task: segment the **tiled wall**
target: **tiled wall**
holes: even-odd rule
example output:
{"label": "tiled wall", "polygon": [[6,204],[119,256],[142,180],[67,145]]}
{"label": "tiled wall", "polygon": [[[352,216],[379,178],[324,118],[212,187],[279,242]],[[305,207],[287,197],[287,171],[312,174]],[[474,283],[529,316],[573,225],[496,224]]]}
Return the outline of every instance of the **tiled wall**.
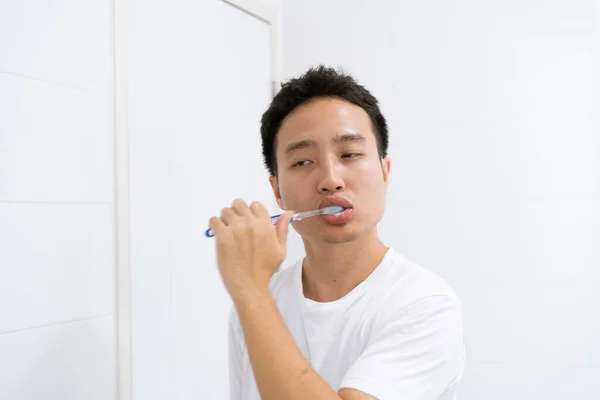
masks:
{"label": "tiled wall", "polygon": [[380,232],[387,244],[444,277],[455,288],[464,303],[468,362],[459,397],[464,400],[527,399],[600,399],[600,225],[600,160],[599,85],[600,13],[597,0],[426,1],[283,1],[283,65],[285,77],[295,76],[317,62],[343,66],[376,94],[390,123],[392,171],[387,210]]}
{"label": "tiled wall", "polygon": [[114,180],[114,137],[112,77],[112,1],[60,0],[54,1],[24,0],[0,2],[0,399],[15,399],[108,400],[116,398]]}

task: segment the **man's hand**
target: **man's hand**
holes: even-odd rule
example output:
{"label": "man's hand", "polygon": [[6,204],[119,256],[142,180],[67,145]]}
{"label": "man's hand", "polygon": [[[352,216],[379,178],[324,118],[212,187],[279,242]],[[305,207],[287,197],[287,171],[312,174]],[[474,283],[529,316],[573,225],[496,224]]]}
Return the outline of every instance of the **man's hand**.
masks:
{"label": "man's hand", "polygon": [[288,330],[273,298],[269,290],[269,280],[285,258],[287,235],[293,211],[286,211],[273,227],[268,212],[260,203],[252,203],[249,208],[242,200],[234,200],[231,208],[223,208],[220,218],[214,217],[210,219],[209,224],[215,236],[219,269],[227,289],[235,303],[244,335],[250,360],[261,399],[270,400],[288,399],[359,400],[373,399],[373,397],[352,389],[345,389],[338,395],[316,372],[304,357]]}
{"label": "man's hand", "polygon": [[223,208],[220,218],[214,217],[210,218],[209,225],[215,235],[218,267],[226,287],[234,302],[254,293],[268,290],[269,280],[285,258],[287,237],[288,230],[293,211],[287,211],[278,220],[275,227],[271,222],[269,213],[261,203],[253,202],[249,208],[243,200],[237,199],[232,202],[231,208]]}

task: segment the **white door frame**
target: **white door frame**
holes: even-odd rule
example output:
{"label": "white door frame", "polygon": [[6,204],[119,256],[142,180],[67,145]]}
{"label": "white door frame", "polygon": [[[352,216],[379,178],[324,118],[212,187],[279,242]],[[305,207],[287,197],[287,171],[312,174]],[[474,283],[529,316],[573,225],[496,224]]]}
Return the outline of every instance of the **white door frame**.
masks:
{"label": "white door frame", "polygon": [[234,6],[247,13],[262,20],[271,25],[271,51],[272,97],[276,94],[279,89],[281,81],[281,32],[280,27],[281,15],[281,8],[274,5],[265,3],[260,0],[221,0]]}
{"label": "white door frame", "polygon": [[[131,284],[130,243],[129,163],[128,101],[127,26],[127,0],[113,0],[113,47],[115,150],[115,209],[116,265],[116,298],[117,374],[117,391],[119,400],[132,400],[132,377]],[[280,33],[280,8],[254,0],[220,0],[230,4],[262,20],[271,25],[271,52],[272,96],[279,90],[281,80],[280,71],[281,40]]]}
{"label": "white door frame", "polygon": [[127,27],[126,0],[113,0],[113,57],[115,145],[115,181],[116,185],[115,196],[116,274],[116,308],[117,374],[117,399],[122,400],[132,400],[131,345],[131,277],[130,250],[130,220],[129,197],[129,144],[128,121],[128,100]]}

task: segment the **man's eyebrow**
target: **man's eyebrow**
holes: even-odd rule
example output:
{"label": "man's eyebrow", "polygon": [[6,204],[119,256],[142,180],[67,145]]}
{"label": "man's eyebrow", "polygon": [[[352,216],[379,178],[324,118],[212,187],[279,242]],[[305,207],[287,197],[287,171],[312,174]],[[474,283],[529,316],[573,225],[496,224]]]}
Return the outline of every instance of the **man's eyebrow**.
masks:
{"label": "man's eyebrow", "polygon": [[[285,151],[286,156],[292,153],[297,150],[316,146],[316,141],[310,139],[307,139],[296,142],[294,142],[286,146]],[[346,134],[341,134],[337,135],[332,139],[335,143],[360,142],[365,142],[366,138],[362,135],[358,133],[352,134],[348,133]]]}
{"label": "man's eyebrow", "polygon": [[285,150],[285,154],[288,155],[294,151],[314,146],[316,146],[316,142],[313,140],[307,139],[292,143],[286,146]]}
{"label": "man's eyebrow", "polygon": [[366,138],[362,135],[359,133],[356,133],[352,134],[344,134],[336,135],[333,141],[337,143],[352,142],[365,142]]}

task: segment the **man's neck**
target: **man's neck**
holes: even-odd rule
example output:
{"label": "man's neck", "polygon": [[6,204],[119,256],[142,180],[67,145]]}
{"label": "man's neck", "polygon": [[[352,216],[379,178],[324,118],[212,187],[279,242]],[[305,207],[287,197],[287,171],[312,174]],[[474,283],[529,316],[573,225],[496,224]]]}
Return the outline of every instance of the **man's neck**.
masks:
{"label": "man's neck", "polygon": [[310,243],[305,243],[306,255],[303,265],[302,280],[304,296],[309,299],[320,302],[329,302],[337,300],[343,297],[368,277],[376,269],[389,249],[378,239],[376,231],[352,242],[337,244],[322,244],[314,245]]}

